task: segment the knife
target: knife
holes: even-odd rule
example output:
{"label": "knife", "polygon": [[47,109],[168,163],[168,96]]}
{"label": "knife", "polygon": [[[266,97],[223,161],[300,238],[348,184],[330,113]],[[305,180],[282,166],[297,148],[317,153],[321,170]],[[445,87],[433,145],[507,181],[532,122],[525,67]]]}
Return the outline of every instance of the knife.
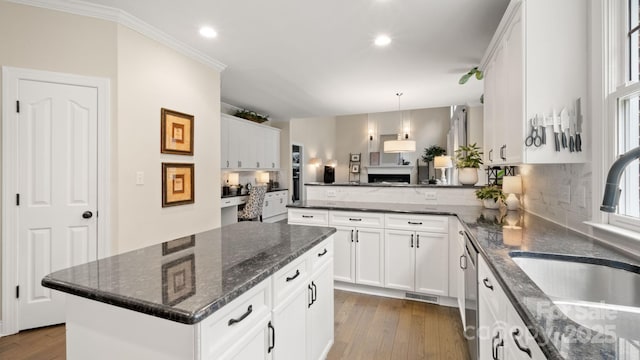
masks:
{"label": "knife", "polygon": [[554,109],[552,113],[553,129],[554,133],[555,151],[558,152],[560,151],[560,140],[559,138],[560,126],[558,122],[558,118],[555,109]]}
{"label": "knife", "polygon": [[541,117],[537,114],[536,113],[535,120],[537,124],[540,128],[540,132],[539,133],[541,137],[541,143],[542,145],[546,145],[546,126],[544,116],[543,114]]}
{"label": "knife", "polygon": [[575,151],[575,146],[574,135],[572,135],[572,131],[573,129],[573,134],[575,134],[575,114],[571,113],[570,116],[570,123],[568,131],[569,137],[569,149],[570,153]]}
{"label": "knife", "polygon": [[562,148],[567,148],[568,145],[566,131],[568,130],[569,126],[569,117],[566,108],[561,109],[560,117],[561,129],[560,128],[562,139]]}
{"label": "knife", "polygon": [[576,129],[575,134],[576,140],[575,138],[576,151],[581,153],[582,149],[582,142],[581,138],[582,126],[582,122],[583,120],[581,112],[581,98],[576,99]]}

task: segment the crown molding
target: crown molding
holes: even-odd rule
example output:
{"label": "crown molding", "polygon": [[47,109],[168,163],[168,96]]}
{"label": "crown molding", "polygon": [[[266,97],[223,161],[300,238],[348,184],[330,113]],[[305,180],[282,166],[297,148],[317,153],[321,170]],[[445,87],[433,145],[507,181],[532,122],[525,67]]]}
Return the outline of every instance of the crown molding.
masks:
{"label": "crown molding", "polygon": [[48,9],[84,16],[96,18],[117,23],[140,33],[154,40],[159,42],[180,53],[212,68],[220,72],[224,71],[227,65],[180,41],[166,33],[134,16],[122,10],[106,6],[75,0],[6,0],[9,2]]}
{"label": "crown molding", "polygon": [[495,32],[479,65],[479,70],[485,71],[486,68],[489,62],[493,57],[495,53],[499,47],[502,39],[505,35],[507,31],[508,26],[512,20],[518,13],[519,8],[524,5],[522,0],[512,0],[509,4]]}

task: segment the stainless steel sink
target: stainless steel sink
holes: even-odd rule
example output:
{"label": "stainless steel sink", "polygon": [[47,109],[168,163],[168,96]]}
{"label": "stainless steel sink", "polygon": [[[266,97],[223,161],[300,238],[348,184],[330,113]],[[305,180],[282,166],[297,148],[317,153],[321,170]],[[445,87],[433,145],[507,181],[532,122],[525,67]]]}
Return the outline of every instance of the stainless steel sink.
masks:
{"label": "stainless steel sink", "polygon": [[548,254],[520,252],[511,252],[511,258],[569,319],[587,328],[629,340],[640,341],[640,268],[632,265],[597,259]]}

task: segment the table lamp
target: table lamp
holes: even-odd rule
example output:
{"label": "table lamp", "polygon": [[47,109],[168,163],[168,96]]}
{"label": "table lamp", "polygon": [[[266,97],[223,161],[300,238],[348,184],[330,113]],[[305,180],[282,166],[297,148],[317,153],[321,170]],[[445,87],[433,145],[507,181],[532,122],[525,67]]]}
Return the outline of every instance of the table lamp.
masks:
{"label": "table lamp", "polygon": [[261,173],[259,179],[261,183],[269,183],[270,178],[270,174],[267,172],[263,172],[265,173]]}
{"label": "table lamp", "polygon": [[453,165],[451,156],[438,156],[434,157],[434,168],[437,169],[441,169],[442,175],[441,173],[441,178],[440,180],[442,184],[447,184],[446,173],[446,169],[451,168]]}
{"label": "table lamp", "polygon": [[519,210],[520,202],[516,195],[522,193],[522,185],[521,176],[503,176],[503,193],[508,194],[508,195],[505,201],[508,210]]}
{"label": "table lamp", "polygon": [[239,183],[239,173],[230,173],[228,177],[228,181],[230,185],[238,185]]}

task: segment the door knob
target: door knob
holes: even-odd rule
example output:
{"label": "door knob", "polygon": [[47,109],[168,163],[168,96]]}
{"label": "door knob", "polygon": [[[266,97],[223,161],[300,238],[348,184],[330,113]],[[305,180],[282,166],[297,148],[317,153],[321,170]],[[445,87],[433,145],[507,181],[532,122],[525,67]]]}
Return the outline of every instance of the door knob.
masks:
{"label": "door knob", "polygon": [[86,211],[82,214],[82,218],[87,219],[88,219],[92,218],[93,214],[91,211]]}

